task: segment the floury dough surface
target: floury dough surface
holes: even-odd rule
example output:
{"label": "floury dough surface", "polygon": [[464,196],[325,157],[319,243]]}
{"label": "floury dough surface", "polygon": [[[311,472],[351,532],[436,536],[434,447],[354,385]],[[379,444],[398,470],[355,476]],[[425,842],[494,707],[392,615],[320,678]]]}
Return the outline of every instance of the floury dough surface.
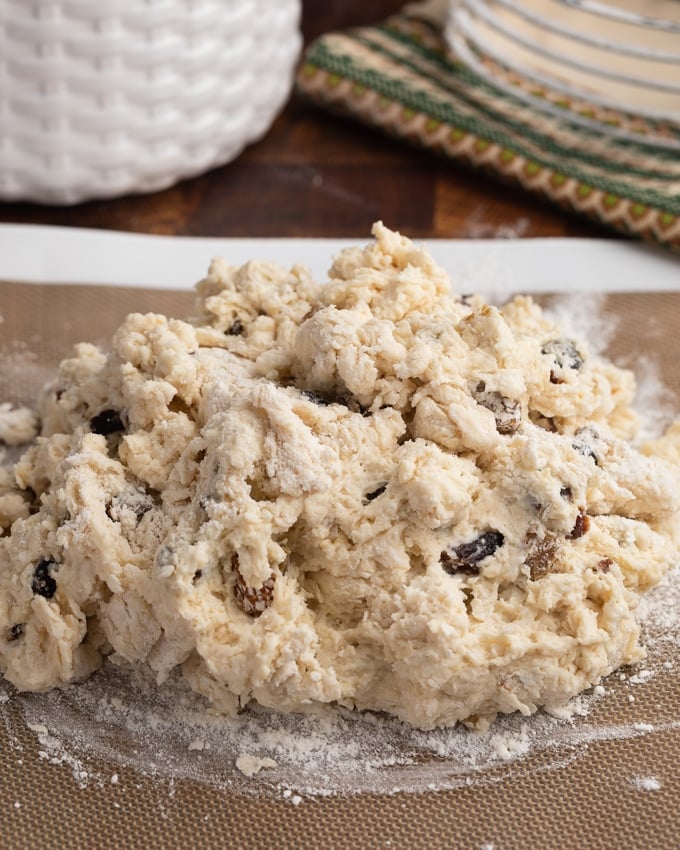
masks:
{"label": "floury dough surface", "polygon": [[151,666],[161,682],[178,664],[191,685],[222,711],[233,712],[251,700],[288,712],[317,701],[387,711],[423,729],[464,721],[482,727],[498,713],[558,706],[616,668],[642,658],[635,609],[640,593],[656,583],[678,558],[680,499],[680,426],[650,446],[634,449],[633,376],[589,355],[585,343],[566,339],[528,298],[516,298],[501,309],[452,294],[449,280],[424,251],[378,224],[373,244],[343,252],[332,266],[329,282],[319,286],[299,266],[288,271],[261,261],[237,269],[217,260],[198,287],[196,317],[188,323],[158,315],[131,314],[115,334],[110,354],[83,343],[62,364],[40,407],[41,434],[0,482],[0,670],[19,689],[38,690],[86,677],[108,656],[114,663]]}

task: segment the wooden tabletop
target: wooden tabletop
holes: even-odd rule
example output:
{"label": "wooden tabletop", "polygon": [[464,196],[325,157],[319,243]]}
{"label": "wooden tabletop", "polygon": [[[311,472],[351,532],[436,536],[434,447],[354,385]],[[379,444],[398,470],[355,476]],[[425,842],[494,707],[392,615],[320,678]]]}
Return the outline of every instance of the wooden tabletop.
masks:
{"label": "wooden tabletop", "polygon": [[[377,219],[413,237],[493,238],[498,237],[576,236],[610,237],[609,231],[483,175],[385,137],[352,122],[331,116],[293,96],[266,136],[231,163],[159,193],[59,207],[23,203],[0,204],[0,221],[91,227],[153,233],[214,236],[292,236],[367,237],[371,223]],[[400,0],[306,0],[303,5],[303,30],[306,43],[323,31],[376,22],[401,8]]]}

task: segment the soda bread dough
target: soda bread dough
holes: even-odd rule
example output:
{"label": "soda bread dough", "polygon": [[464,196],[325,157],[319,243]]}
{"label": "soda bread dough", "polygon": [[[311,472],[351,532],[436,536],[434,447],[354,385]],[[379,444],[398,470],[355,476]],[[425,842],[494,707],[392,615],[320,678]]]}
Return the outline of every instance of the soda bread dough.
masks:
{"label": "soda bread dough", "polygon": [[501,309],[450,293],[450,282],[425,251],[379,224],[367,249],[348,249],[335,260],[327,285],[316,285],[305,270],[255,261],[237,269],[218,259],[198,287],[197,316],[189,322],[153,315],[131,314],[115,334],[109,355],[85,343],[63,362],[40,407],[41,434],[0,484],[0,670],[17,688],[35,691],[86,677],[107,656],[116,663],[150,665],[161,683],[175,667],[223,713],[253,701],[288,712],[317,701],[385,711],[424,729],[466,721],[483,728],[499,712],[529,712],[563,703],[619,666],[642,658],[635,603],[678,559],[680,496],[680,426],[638,452],[629,441],[635,430],[632,375],[588,354],[585,343],[567,340],[530,299],[519,296]]}

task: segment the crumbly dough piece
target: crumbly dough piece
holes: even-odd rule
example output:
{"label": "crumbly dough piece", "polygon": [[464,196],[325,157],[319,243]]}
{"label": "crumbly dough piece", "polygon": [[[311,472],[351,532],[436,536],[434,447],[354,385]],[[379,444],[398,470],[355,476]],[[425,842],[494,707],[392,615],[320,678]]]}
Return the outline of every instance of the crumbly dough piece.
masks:
{"label": "crumbly dough piece", "polygon": [[38,424],[35,414],[31,409],[24,406],[16,407],[8,403],[0,403],[0,445],[17,446],[30,442],[36,435],[38,428]]}
{"label": "crumbly dough piece", "polygon": [[423,250],[378,223],[369,247],[344,251],[334,262],[327,285],[316,285],[305,271],[255,261],[237,269],[217,260],[199,286],[195,318],[188,323],[153,314],[129,316],[114,336],[110,354],[83,344],[63,364],[40,409],[41,434],[13,468],[11,487],[23,496],[0,541],[0,670],[18,689],[44,689],[85,677],[107,656],[117,663],[150,665],[161,683],[175,667],[223,713],[253,701],[289,712],[315,701],[386,711],[424,729],[464,722],[482,727],[498,714],[560,705],[613,670],[643,657],[634,611],[638,598],[679,559],[680,427],[643,451],[634,449],[633,376],[589,354],[586,343],[566,339],[529,298],[517,298],[501,309],[451,294],[448,277]]}

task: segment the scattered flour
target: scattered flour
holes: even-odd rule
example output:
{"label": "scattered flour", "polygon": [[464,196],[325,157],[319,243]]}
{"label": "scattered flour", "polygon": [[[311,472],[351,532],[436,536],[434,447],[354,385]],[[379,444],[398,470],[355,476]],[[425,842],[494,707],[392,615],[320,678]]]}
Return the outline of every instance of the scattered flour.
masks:
{"label": "scattered flour", "polygon": [[[107,665],[85,683],[42,694],[13,694],[8,704],[0,704],[0,717],[10,729],[13,716],[37,733],[43,761],[69,765],[80,788],[94,781],[100,788],[113,784],[111,768],[116,765],[162,781],[187,779],[247,794],[284,799],[296,806],[303,797],[367,792],[388,794],[400,791],[419,792],[503,781],[503,769],[542,754],[540,768],[528,763],[526,769],[555,769],[568,765],[594,742],[638,737],[680,727],[680,721],[635,715],[626,724],[607,721],[606,702],[631,686],[643,688],[657,675],[672,675],[676,665],[668,661],[669,640],[676,647],[680,636],[680,583],[677,569],[649,594],[642,609],[645,641],[650,650],[643,669],[621,681],[617,674],[574,701],[556,717],[543,712],[528,718],[513,715],[500,718],[486,734],[475,733],[461,727],[430,732],[418,731],[397,720],[369,712],[360,713],[326,706],[304,714],[282,715],[260,708],[248,709],[234,719],[219,716],[177,676],[160,688],[148,675]],[[109,766],[104,774],[88,766],[93,758]],[[9,712],[12,705],[19,704],[20,712]]]}
{"label": "scattered flour", "polygon": [[641,443],[659,437],[671,423],[677,414],[677,406],[673,395],[670,391],[660,380],[656,364],[650,357],[639,357],[632,366],[636,379],[636,392],[633,407],[639,417],[640,425],[637,436],[637,442]]}
{"label": "scattered flour", "polygon": [[[604,354],[616,333],[616,324],[604,310],[606,295],[577,293],[561,295],[552,300],[546,312],[563,330],[567,335],[588,341],[590,353],[600,355]],[[650,356],[637,356],[634,362],[618,364],[634,371],[636,380],[636,392],[633,407],[639,418],[639,428],[636,442],[641,443],[659,437],[677,416],[677,402],[673,393],[660,380],[657,363]]]}
{"label": "scattered flour", "polygon": [[657,791],[661,789],[662,783],[655,777],[650,776],[646,777],[636,777],[633,779],[633,783],[637,790],[642,791]]}
{"label": "scattered flour", "polygon": [[263,769],[272,769],[278,767],[278,763],[273,759],[267,757],[261,758],[247,753],[243,753],[235,760],[236,768],[247,777],[251,777],[257,774]]}
{"label": "scattered flour", "polygon": [[604,313],[606,295],[601,293],[575,293],[560,295],[551,300],[549,307],[546,311],[550,318],[558,324],[566,336],[588,341],[589,353],[599,355],[604,353],[615,334],[617,327],[610,314]]}

